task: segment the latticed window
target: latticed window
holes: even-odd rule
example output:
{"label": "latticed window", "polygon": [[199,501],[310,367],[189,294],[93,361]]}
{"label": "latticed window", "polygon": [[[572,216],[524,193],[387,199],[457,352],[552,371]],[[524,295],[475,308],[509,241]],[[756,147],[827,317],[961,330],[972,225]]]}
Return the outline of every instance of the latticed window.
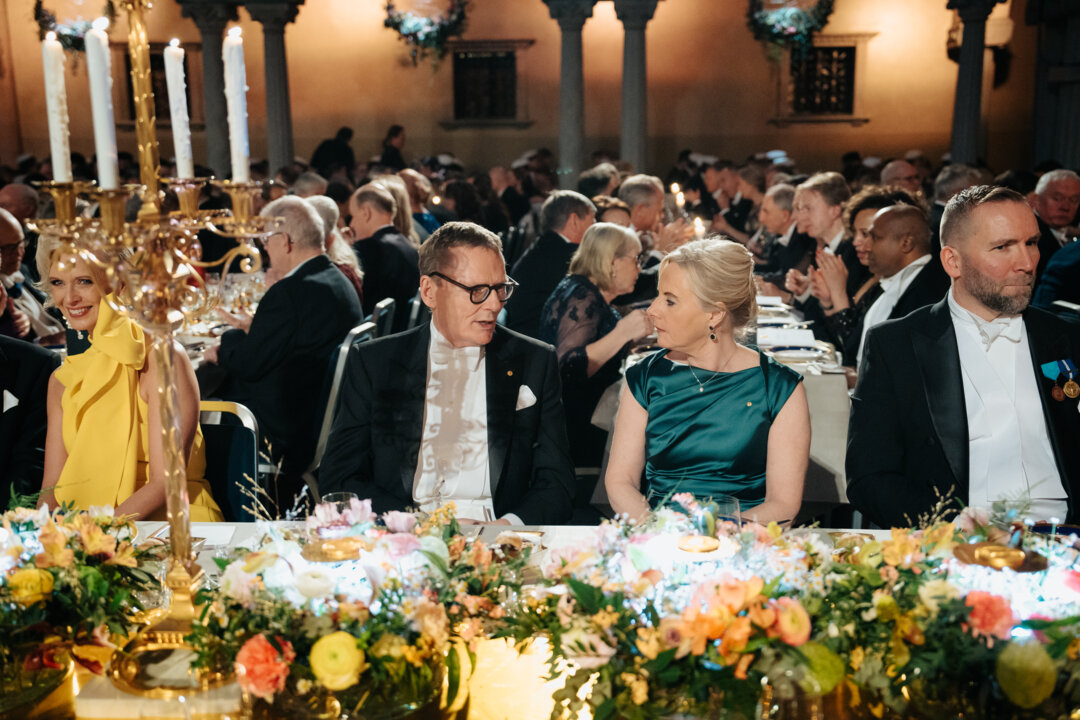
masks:
{"label": "latticed window", "polygon": [[454,107],[454,120],[514,120],[517,116],[517,74],[516,53],[511,50],[481,51],[470,50],[454,51],[453,60]]}
{"label": "latticed window", "polygon": [[855,105],[856,46],[814,46],[806,49],[805,53],[792,52],[790,61],[791,109],[794,115],[853,115]]}

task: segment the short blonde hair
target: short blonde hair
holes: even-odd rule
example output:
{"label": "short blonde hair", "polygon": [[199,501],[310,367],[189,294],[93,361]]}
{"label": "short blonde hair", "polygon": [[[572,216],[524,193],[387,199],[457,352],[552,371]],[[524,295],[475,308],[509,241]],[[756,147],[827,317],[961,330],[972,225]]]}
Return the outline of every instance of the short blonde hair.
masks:
{"label": "short blonde hair", "polygon": [[[39,273],[40,281],[35,285],[45,296],[44,306],[53,307],[51,289],[49,280],[54,262],[62,255],[78,256],[80,248],[68,242],[61,240],[52,234],[42,233],[39,237],[34,261]],[[96,286],[105,294],[116,291],[109,279],[109,272],[93,262],[88,262],[90,274]],[[131,257],[131,250],[125,249],[117,251],[119,258],[126,261]]]}
{"label": "short blonde hair", "polygon": [[641,244],[636,234],[628,228],[611,223],[600,222],[592,225],[587,229],[578,248],[570,260],[569,273],[587,276],[601,291],[610,289],[612,277],[612,264],[615,258],[626,254],[632,250],[635,256],[641,252]]}
{"label": "short blonde hair", "polygon": [[734,331],[738,334],[746,330],[756,319],[757,311],[756,297],[757,289],[754,277],[754,264],[751,253],[741,244],[718,237],[710,237],[685,244],[669,254],[661,262],[660,271],[670,264],[679,265],[683,270],[692,291],[705,311],[723,310],[727,312],[731,320]]}

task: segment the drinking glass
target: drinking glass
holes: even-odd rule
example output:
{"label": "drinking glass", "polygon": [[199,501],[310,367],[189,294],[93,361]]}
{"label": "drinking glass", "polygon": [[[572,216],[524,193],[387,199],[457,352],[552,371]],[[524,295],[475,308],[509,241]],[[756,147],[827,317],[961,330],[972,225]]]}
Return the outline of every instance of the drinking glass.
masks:
{"label": "drinking glass", "polygon": [[718,523],[722,521],[727,521],[735,524],[736,527],[741,527],[742,520],[740,503],[738,499],[729,495],[716,495],[711,498],[710,503],[716,506],[713,511]]}
{"label": "drinking glass", "polygon": [[343,512],[349,508],[352,500],[355,499],[359,500],[358,494],[351,492],[334,492],[323,494],[321,498],[322,503],[331,503],[339,513]]}

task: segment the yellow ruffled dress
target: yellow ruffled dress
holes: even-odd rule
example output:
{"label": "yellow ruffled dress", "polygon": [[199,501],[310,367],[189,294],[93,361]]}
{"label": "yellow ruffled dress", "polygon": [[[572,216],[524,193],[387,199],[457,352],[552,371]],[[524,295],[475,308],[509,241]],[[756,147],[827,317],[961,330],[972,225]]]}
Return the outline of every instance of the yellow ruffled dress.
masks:
{"label": "yellow ruffled dress", "polygon": [[[90,348],[81,354],[68,357],[55,374],[62,384],[63,438],[68,457],[54,491],[57,503],[70,503],[82,511],[92,506],[119,505],[148,482],[148,406],[139,393],[139,371],[146,362],[147,345],[143,330],[136,323],[114,311],[106,299],[100,303]],[[201,429],[197,429],[187,467],[188,490],[191,521],[218,522],[224,518],[204,478],[206,460]],[[165,504],[144,520],[166,519]]]}

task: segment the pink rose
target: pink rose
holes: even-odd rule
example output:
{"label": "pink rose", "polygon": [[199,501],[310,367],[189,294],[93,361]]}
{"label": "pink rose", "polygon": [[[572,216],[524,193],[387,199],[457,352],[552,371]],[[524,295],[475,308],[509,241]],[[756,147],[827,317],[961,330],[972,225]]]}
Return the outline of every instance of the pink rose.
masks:
{"label": "pink rose", "polygon": [[391,511],[384,513],[383,518],[386,525],[389,530],[394,533],[411,533],[417,522],[416,518],[413,514],[397,511]]}
{"label": "pink rose", "polygon": [[975,637],[984,636],[990,639],[997,638],[1005,640],[1010,638],[1015,621],[1010,604],[1005,598],[983,591],[970,591],[965,600],[965,604],[970,608],[969,623],[972,633]]}
{"label": "pink rose", "polygon": [[411,553],[421,548],[421,542],[416,536],[410,533],[392,533],[384,536],[382,540],[386,545],[388,555],[394,560],[399,560],[405,557]]}
{"label": "pink rose", "polygon": [[351,498],[349,507],[342,511],[341,516],[347,525],[354,525],[363,524],[372,521],[374,518],[370,499],[360,500],[356,498]]}
{"label": "pink rose", "polygon": [[290,671],[289,665],[295,658],[295,653],[290,643],[279,637],[277,641],[281,648],[280,653],[262,633],[250,638],[238,652],[235,663],[238,681],[242,690],[262,699],[272,702],[274,694],[283,690]]}

